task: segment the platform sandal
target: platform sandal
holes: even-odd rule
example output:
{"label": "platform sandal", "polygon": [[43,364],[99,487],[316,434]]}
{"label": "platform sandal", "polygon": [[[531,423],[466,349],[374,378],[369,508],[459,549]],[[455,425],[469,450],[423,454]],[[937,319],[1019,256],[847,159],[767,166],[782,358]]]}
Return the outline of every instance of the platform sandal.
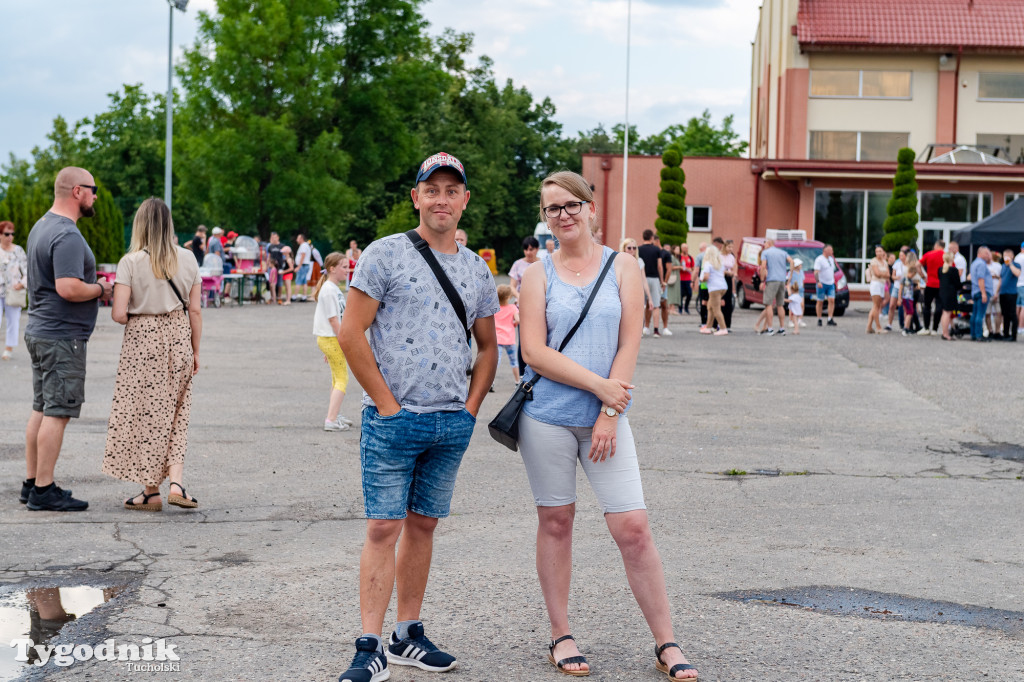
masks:
{"label": "platform sandal", "polygon": [[672,680],[680,680],[695,681],[699,678],[696,676],[688,678],[679,678],[675,677],[676,673],[683,671],[692,670],[697,671],[697,668],[689,663],[677,664],[670,668],[661,660],[661,655],[666,648],[674,647],[682,651],[681,647],[676,642],[669,642],[655,647],[656,657],[656,669],[663,672]]}
{"label": "platform sandal", "polygon": [[575,641],[573,636],[569,634],[550,641],[548,659],[561,673],[572,676],[590,676],[589,664],[587,670],[567,670],[564,666],[570,664],[587,664],[586,658],[582,655],[564,658],[556,662],[553,656],[553,649],[561,642],[567,640],[571,640]]}
{"label": "platform sandal", "polygon": [[132,501],[139,495],[137,495],[124,501],[124,509],[153,512],[158,512],[162,511],[162,502],[152,503],[148,502],[151,498],[161,496],[159,491],[148,495],[144,491],[139,494],[144,498],[142,502],[137,504]]}
{"label": "platform sandal", "polygon": [[171,481],[170,486],[178,486],[182,494],[179,495],[169,492],[168,499],[169,504],[183,508],[194,508],[198,507],[198,501],[194,498],[189,499],[185,490],[180,483],[172,482]]}

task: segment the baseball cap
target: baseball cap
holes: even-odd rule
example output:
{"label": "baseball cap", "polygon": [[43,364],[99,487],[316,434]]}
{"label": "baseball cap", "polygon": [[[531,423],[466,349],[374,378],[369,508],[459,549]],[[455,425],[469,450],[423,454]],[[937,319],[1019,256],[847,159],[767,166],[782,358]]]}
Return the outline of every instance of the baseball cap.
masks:
{"label": "baseball cap", "polygon": [[223,234],[223,229],[218,226],[213,228],[212,233],[213,234],[217,235],[218,234]]}
{"label": "baseball cap", "polygon": [[794,258],[793,261],[793,265],[794,267],[803,265],[802,264],[802,260],[799,258]]}
{"label": "baseball cap", "polygon": [[226,236],[229,239],[233,239],[237,237],[239,235],[234,231],[229,231]]}
{"label": "baseball cap", "polygon": [[1024,250],[1024,242],[1022,242],[1021,245],[1021,249]]}
{"label": "baseball cap", "polygon": [[415,182],[417,184],[428,179],[436,170],[447,167],[453,169],[458,172],[461,177],[463,183],[468,186],[466,175],[463,164],[455,157],[445,152],[439,152],[424,160],[419,169]]}

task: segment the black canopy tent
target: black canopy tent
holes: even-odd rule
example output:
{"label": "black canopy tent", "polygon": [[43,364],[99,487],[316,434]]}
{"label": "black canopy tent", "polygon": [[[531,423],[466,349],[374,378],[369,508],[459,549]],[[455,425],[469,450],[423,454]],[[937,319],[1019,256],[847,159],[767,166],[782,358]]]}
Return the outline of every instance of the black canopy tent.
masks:
{"label": "black canopy tent", "polygon": [[979,246],[988,246],[993,248],[1012,247],[1015,251],[1024,241],[1024,200],[1017,200],[1010,203],[1001,210],[970,226],[954,232],[951,238],[962,246],[970,246],[972,254],[975,248]]}

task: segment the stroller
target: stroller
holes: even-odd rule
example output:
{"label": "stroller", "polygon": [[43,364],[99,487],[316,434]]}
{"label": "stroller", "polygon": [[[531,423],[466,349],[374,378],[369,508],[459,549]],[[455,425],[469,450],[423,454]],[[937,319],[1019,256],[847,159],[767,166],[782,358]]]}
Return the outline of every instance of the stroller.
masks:
{"label": "stroller", "polygon": [[970,285],[968,284],[957,291],[957,305],[952,317],[950,325],[950,335],[957,338],[970,335],[970,318],[973,311],[973,301],[970,295]]}

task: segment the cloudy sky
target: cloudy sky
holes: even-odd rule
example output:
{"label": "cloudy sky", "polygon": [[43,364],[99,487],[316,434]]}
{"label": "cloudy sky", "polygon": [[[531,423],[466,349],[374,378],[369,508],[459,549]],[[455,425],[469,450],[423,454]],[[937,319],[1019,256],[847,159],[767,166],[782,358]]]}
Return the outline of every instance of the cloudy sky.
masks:
{"label": "cloudy sky", "polygon": [[[165,0],[32,0],[0,0],[0,94],[0,163],[6,163],[9,152],[24,159],[35,145],[44,145],[54,117],[61,115],[72,122],[107,109],[107,93],[119,90],[122,83],[142,83],[148,92],[166,91],[169,10]],[[475,34],[475,54],[492,57],[496,76],[526,87],[538,101],[550,96],[566,134],[623,121],[625,114],[627,0],[427,0],[422,9],[435,34],[447,27]],[[735,114],[735,129],[746,139],[749,123],[750,44],[757,28],[759,0],[632,0],[632,41],[630,75],[630,121],[646,136],[710,109],[716,122],[729,113]],[[215,11],[215,0],[192,0],[185,14],[174,12],[174,59],[195,39],[197,11]]]}

